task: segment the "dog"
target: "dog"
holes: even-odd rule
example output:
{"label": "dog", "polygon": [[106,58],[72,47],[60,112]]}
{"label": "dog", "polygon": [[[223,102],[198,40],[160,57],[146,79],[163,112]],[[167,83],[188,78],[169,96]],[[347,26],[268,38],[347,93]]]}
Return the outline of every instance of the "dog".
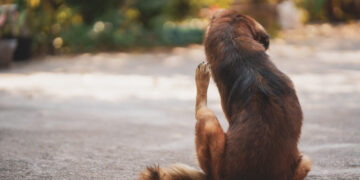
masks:
{"label": "dog", "polygon": [[[196,70],[195,76],[197,91],[195,110],[195,115],[197,122],[195,128],[195,140],[198,163],[203,172],[191,168],[185,165],[174,165],[167,168],[149,167],[140,175],[139,180],[303,180],[311,169],[312,161],[309,157],[300,153],[297,146],[301,131],[303,115],[292,81],[273,64],[266,53],[269,46],[269,36],[261,25],[250,17],[241,14],[233,10],[224,10],[214,14],[207,30],[204,43],[207,63],[201,63]],[[207,106],[207,91],[211,75],[218,88],[223,111],[230,126],[225,134],[214,113]]]}

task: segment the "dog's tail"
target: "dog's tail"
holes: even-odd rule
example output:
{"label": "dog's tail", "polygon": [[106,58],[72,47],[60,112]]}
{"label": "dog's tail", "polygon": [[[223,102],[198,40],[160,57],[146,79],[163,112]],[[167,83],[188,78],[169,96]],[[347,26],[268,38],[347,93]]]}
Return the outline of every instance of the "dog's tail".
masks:
{"label": "dog's tail", "polygon": [[161,168],[158,166],[147,167],[145,171],[141,173],[139,178],[137,179],[140,180],[205,180],[207,179],[205,174],[195,169],[183,164],[175,164],[173,165],[165,168]]}

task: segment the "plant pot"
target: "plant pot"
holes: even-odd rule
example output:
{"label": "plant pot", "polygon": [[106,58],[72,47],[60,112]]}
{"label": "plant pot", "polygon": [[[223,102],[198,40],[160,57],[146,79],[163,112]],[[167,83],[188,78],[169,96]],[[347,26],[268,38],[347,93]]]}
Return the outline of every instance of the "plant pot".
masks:
{"label": "plant pot", "polygon": [[14,52],[16,48],[17,44],[17,40],[15,39],[0,39],[0,67],[8,67],[10,64],[12,60]]}
{"label": "plant pot", "polygon": [[17,46],[14,55],[13,59],[16,61],[20,61],[29,59],[31,57],[32,53],[32,38],[30,37],[17,37]]}

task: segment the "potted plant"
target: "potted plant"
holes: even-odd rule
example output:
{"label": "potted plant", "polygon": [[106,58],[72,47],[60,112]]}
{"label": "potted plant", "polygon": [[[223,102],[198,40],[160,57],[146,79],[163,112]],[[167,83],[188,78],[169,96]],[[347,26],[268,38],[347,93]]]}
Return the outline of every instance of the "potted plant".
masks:
{"label": "potted plant", "polygon": [[13,17],[16,7],[15,5],[4,5],[0,6],[0,58],[0,67],[9,66],[12,60],[15,49],[17,44],[17,40],[14,38],[12,38]]}

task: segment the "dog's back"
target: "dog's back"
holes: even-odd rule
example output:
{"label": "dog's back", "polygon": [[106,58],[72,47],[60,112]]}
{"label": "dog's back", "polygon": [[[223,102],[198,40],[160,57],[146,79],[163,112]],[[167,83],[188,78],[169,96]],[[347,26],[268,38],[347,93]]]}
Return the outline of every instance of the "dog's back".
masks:
{"label": "dog's back", "polygon": [[[282,180],[291,179],[299,161],[299,156],[297,148],[297,144],[300,132],[301,122],[302,119],[301,110],[294,91],[290,90],[279,95],[263,92],[255,85],[251,87],[252,91],[249,95],[251,99],[241,107],[236,103],[241,102],[246,102],[247,95],[241,96],[243,90],[240,86],[238,90],[239,94],[236,99],[232,99],[232,103],[233,115],[229,115],[232,119],[231,124],[226,135],[227,140],[223,168],[225,179],[239,179],[240,176],[246,179],[263,179],[264,176],[268,180]],[[285,83],[283,88],[290,88]],[[236,107],[240,108],[236,113]],[[267,83],[276,83],[270,81]]]}

